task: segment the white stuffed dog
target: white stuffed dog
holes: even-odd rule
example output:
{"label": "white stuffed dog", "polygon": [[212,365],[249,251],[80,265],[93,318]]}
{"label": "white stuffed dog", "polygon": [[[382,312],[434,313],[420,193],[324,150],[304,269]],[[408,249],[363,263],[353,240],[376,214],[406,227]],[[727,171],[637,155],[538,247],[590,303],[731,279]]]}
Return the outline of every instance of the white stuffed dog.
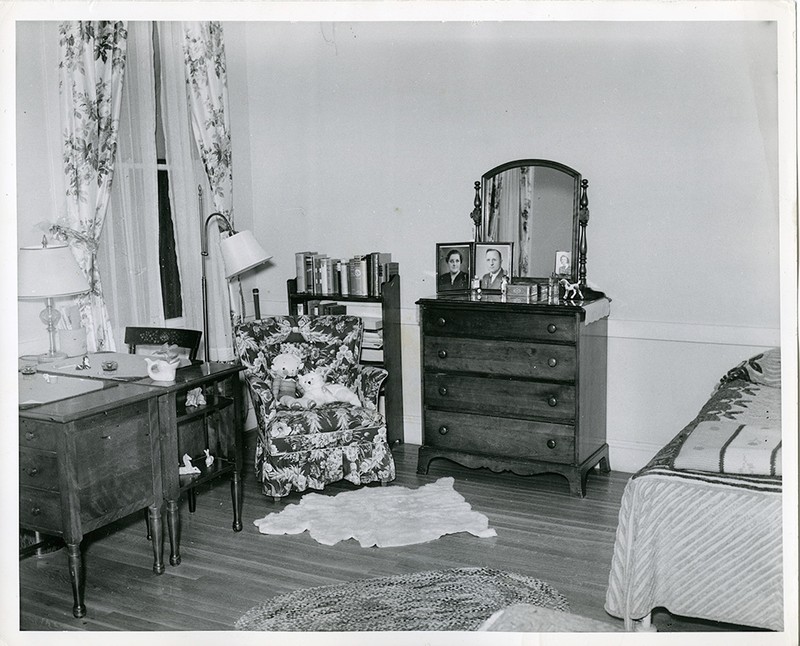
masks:
{"label": "white stuffed dog", "polygon": [[299,401],[303,402],[308,407],[313,407],[313,405],[322,405],[334,402],[342,402],[360,406],[361,404],[360,400],[354,392],[345,386],[340,384],[326,384],[323,377],[319,373],[313,372],[309,372],[298,377],[298,385],[303,394]]}

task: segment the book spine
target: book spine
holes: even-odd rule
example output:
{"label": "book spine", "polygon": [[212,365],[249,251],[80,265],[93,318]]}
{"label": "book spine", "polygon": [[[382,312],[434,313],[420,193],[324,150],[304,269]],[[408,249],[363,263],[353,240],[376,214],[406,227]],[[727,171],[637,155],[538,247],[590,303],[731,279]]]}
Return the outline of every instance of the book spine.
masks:
{"label": "book spine", "polygon": [[368,289],[368,280],[367,259],[363,255],[359,261],[360,275],[359,290],[358,294],[363,296],[367,296],[369,294]]}
{"label": "book spine", "polygon": [[337,268],[339,276],[339,293],[345,296],[349,295],[349,284],[348,279],[347,260],[342,260],[337,264]]}
{"label": "book spine", "polygon": [[304,266],[305,270],[304,283],[304,289],[301,291],[308,292],[313,291],[314,277],[314,254],[304,256]]}
{"label": "book spine", "polygon": [[297,292],[305,292],[305,252],[299,252],[295,254],[296,277]]}

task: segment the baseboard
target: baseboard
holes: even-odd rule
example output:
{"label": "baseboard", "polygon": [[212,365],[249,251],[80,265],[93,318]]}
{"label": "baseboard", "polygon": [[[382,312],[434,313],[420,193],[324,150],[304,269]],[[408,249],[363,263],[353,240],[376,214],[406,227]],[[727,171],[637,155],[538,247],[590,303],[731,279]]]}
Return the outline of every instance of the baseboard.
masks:
{"label": "baseboard", "polygon": [[663,446],[656,444],[620,441],[609,441],[609,458],[612,470],[618,472],[633,474],[647,464],[650,460]]}

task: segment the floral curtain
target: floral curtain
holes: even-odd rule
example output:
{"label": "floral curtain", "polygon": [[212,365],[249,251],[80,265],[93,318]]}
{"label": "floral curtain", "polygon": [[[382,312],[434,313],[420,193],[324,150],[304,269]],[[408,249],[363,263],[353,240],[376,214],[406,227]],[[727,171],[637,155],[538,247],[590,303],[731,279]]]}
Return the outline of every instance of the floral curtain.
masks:
{"label": "floral curtain", "polygon": [[126,60],[127,30],[125,21],[69,21],[59,25],[60,61],[59,65],[63,144],[63,159],[66,184],[66,215],[52,229],[57,237],[68,242],[91,287],[91,291],[79,299],[82,325],[87,333],[87,347],[90,351],[115,350],[114,337],[105,304],[97,261],[97,249],[108,206],[113,176],[123,79]]}
{"label": "floral curtain", "polygon": [[[187,96],[194,138],[208,179],[210,205],[200,214],[201,226],[205,226],[205,219],[211,212],[221,212],[233,225],[232,200],[232,162],[226,65],[222,26],[217,22],[183,22],[184,36],[183,43]],[[209,317],[209,339],[211,359],[233,360],[230,307],[238,301],[230,295],[219,248],[219,233],[217,225],[213,221],[209,225],[208,297]],[[221,321],[219,316],[228,312],[227,320]]]}

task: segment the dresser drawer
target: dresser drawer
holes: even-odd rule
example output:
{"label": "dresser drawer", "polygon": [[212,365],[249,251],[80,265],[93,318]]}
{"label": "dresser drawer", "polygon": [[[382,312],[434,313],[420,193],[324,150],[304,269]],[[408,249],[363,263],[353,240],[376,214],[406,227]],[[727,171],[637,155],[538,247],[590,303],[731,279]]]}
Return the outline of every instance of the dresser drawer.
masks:
{"label": "dresser drawer", "polygon": [[425,336],[423,344],[423,369],[433,371],[478,372],[501,376],[511,376],[540,379],[568,381],[574,381],[576,368],[576,346],[549,345],[540,343],[433,336]]}
{"label": "dresser drawer", "polygon": [[425,415],[424,441],[426,445],[460,451],[512,458],[533,459],[568,464],[574,461],[574,426],[524,420],[466,414],[457,412],[430,410]]}
{"label": "dresser drawer", "polygon": [[19,447],[19,486],[28,486],[42,489],[57,490],[59,485],[58,476],[58,462],[56,453]]}
{"label": "dresser drawer", "polygon": [[575,387],[570,384],[550,383],[443,373],[426,372],[424,380],[424,395],[426,407],[441,408],[465,412],[523,418],[538,417],[561,422],[575,422]]}
{"label": "dresser drawer", "polygon": [[61,498],[58,492],[45,491],[25,486],[19,486],[19,523],[24,527],[44,532],[61,533],[63,529],[61,511]]}
{"label": "dresser drawer", "polygon": [[56,451],[56,436],[52,428],[48,423],[23,418],[19,418],[19,446]]}
{"label": "dresser drawer", "polygon": [[463,310],[440,307],[425,307],[423,311],[423,334],[432,336],[443,335],[464,336],[480,338],[499,338],[523,340],[538,340],[546,342],[576,343],[576,319],[574,315],[557,315],[553,313],[529,313],[494,311]]}

